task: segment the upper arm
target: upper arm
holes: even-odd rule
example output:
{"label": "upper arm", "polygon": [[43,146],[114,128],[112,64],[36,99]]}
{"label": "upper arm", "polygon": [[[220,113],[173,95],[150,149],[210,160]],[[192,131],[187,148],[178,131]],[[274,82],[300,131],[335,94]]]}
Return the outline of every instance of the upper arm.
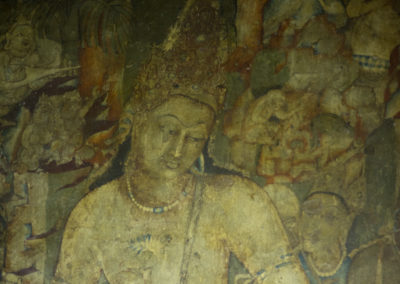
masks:
{"label": "upper arm", "polygon": [[100,252],[97,245],[97,238],[95,230],[95,218],[92,214],[96,215],[91,209],[90,200],[83,199],[72,212],[67,223],[63,236],[61,249],[58,262],[55,278],[56,283],[97,283],[98,280],[101,273],[100,256]]}
{"label": "upper arm", "polygon": [[280,259],[281,255],[286,255],[289,246],[286,234],[277,212],[268,195],[254,184],[249,181],[242,179],[236,179],[228,191],[223,193],[221,200],[225,212],[226,220],[223,224],[229,243],[235,251],[238,257],[245,261],[253,267],[256,267],[258,263],[266,265],[273,264]]}
{"label": "upper arm", "polygon": [[233,177],[229,185],[219,191],[218,197],[221,208],[224,217],[218,225],[224,228],[224,234],[229,247],[253,275],[261,274],[265,271],[263,275],[271,279],[277,283],[283,279],[283,283],[305,283],[305,277],[297,261],[296,257],[291,254],[289,242],[285,231],[277,211],[275,207],[266,192],[250,181],[242,178]]}

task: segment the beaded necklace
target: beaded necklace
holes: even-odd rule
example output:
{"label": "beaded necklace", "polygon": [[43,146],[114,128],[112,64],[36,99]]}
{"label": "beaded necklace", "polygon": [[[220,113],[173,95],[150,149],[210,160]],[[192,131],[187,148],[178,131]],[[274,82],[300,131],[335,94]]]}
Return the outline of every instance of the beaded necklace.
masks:
{"label": "beaded necklace", "polygon": [[[161,214],[165,212],[169,211],[174,208],[179,204],[180,204],[183,199],[188,195],[185,189],[182,192],[179,198],[173,202],[168,205],[164,206],[156,207],[148,207],[141,204],[134,198],[129,178],[126,179],[128,194],[132,202],[141,210],[145,212],[157,214]],[[189,182],[185,184],[185,188]]]}

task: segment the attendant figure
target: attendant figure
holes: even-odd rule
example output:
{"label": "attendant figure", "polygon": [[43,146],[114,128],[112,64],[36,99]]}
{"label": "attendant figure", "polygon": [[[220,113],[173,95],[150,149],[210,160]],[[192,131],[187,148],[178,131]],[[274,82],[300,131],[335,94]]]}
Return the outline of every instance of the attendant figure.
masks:
{"label": "attendant figure", "polygon": [[360,248],[355,251],[352,263],[348,275],[348,283],[351,284],[363,283],[368,284],[381,284],[400,283],[400,253],[399,249],[400,245],[400,210],[397,209],[391,221],[387,227],[387,233],[381,237]]}
{"label": "attendant figure", "polygon": [[353,221],[353,217],[347,204],[343,197],[336,193],[331,192],[315,191],[308,196],[303,203],[301,208],[300,227],[300,233],[302,245],[302,250],[299,255],[300,260],[305,272],[309,279],[311,284],[323,284],[328,283],[345,284],[348,270],[351,260],[348,256],[346,248],[346,244],[347,236]]}

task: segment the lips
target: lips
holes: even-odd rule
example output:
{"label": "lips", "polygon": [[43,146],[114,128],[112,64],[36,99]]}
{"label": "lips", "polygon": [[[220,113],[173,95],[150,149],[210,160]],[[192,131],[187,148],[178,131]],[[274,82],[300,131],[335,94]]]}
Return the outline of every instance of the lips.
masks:
{"label": "lips", "polygon": [[171,159],[163,159],[163,163],[164,163],[166,167],[173,170],[179,168],[180,164],[179,160]]}

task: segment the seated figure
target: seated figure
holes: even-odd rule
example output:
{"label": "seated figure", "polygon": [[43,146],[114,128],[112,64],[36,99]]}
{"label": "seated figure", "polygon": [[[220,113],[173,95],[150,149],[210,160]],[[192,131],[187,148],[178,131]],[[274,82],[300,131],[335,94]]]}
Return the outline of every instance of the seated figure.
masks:
{"label": "seated figure", "polygon": [[[13,104],[17,103],[27,96],[29,89],[28,83],[23,81],[27,79],[26,66],[38,64],[39,58],[36,52],[36,42],[33,30],[30,23],[20,18],[10,29],[6,35],[6,42],[4,48],[0,52],[0,80],[1,84],[0,91],[0,116],[7,114]],[[24,84],[19,83],[24,82]]]}
{"label": "seated figure", "polygon": [[[42,87],[57,75],[59,76],[67,71],[71,72],[79,67],[72,67],[60,68],[62,51],[60,43],[47,39],[38,39],[31,23],[22,17],[19,17],[17,21],[11,26],[5,37],[6,39],[4,47],[0,52],[0,119],[11,111],[15,105],[21,102],[30,95],[32,91]],[[11,122],[0,120],[0,126],[5,125]]]}

